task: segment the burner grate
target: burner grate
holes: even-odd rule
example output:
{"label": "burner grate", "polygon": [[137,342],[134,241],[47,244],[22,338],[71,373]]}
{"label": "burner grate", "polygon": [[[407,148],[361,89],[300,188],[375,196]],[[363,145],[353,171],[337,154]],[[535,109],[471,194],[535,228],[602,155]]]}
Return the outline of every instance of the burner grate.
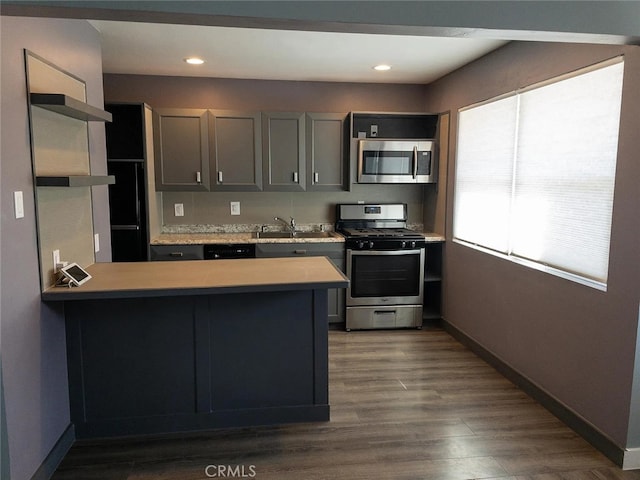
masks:
{"label": "burner grate", "polygon": [[340,231],[349,237],[361,237],[363,238],[370,237],[409,238],[421,238],[422,235],[412,230],[404,228],[345,228]]}

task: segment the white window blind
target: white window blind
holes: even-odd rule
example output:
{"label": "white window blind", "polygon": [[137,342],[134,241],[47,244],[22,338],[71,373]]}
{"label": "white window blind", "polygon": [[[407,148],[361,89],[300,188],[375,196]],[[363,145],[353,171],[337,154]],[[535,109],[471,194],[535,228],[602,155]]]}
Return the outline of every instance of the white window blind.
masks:
{"label": "white window blind", "polygon": [[458,160],[456,170],[456,200],[454,204],[454,233],[457,238],[480,244],[488,248],[506,253],[508,246],[508,222],[512,191],[514,144],[517,116],[517,98],[512,96],[465,111],[459,115]]}
{"label": "white window blind", "polygon": [[619,61],[574,76],[522,91],[513,95],[460,111],[454,204],[454,238],[504,254],[582,277],[606,285],[623,75],[623,62]]}

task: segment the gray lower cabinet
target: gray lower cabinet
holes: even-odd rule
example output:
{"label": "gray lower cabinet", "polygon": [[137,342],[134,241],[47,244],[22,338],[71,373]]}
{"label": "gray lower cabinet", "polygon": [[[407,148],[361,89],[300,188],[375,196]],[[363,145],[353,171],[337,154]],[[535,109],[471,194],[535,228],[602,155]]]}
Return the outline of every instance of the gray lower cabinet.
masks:
{"label": "gray lower cabinet", "polygon": [[271,112],[262,114],[262,138],[264,191],[304,191],[306,178],[305,171],[305,114],[298,112],[289,113],[285,112]]}
{"label": "gray lower cabinet", "polygon": [[150,245],[150,261],[166,261],[189,260],[200,260],[204,259],[204,250],[203,245]]}
{"label": "gray lower cabinet", "polygon": [[348,189],[348,163],[343,160],[348,157],[344,151],[345,147],[344,136],[345,114],[325,113],[307,113],[305,118],[306,130],[306,168],[307,176],[306,191],[336,191]]}
{"label": "gray lower cabinet", "polygon": [[156,190],[163,191],[209,191],[209,117],[207,109],[187,109],[163,108],[154,110],[153,114],[154,132],[154,145],[156,165]]}
{"label": "gray lower cabinet", "polygon": [[211,110],[210,132],[211,166],[211,191],[262,191],[261,113]]}
{"label": "gray lower cabinet", "polygon": [[[312,256],[327,256],[343,273],[346,267],[345,260],[345,249],[343,243],[328,243],[258,243],[256,246],[256,258],[281,257]],[[328,289],[328,323],[341,323],[345,321],[345,289]]]}

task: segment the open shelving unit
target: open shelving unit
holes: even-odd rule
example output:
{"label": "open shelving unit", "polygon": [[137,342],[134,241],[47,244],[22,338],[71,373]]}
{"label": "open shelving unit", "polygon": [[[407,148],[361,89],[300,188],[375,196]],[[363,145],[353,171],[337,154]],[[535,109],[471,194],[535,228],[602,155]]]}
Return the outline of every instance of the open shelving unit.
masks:
{"label": "open shelving unit", "polygon": [[89,122],[112,122],[112,113],[87,103],[87,91],[85,81],[32,52],[25,50],[25,70],[27,81],[27,93],[26,100],[28,105],[36,221],[38,244],[41,287],[43,291],[55,284],[58,275],[51,254],[58,254],[61,260],[76,262],[84,268],[96,262],[96,254],[93,218],[93,187],[115,184],[115,176],[102,173],[92,175],[90,142],[93,129],[89,127]]}
{"label": "open shelving unit", "polygon": [[442,314],[441,310],[442,272],[442,259],[444,242],[428,242],[426,245],[426,250],[424,290],[423,319],[424,322],[429,322],[440,321]]}
{"label": "open shelving unit", "polygon": [[[29,97],[31,105],[35,106],[72,118],[83,121],[112,122],[112,117],[111,113],[76,99],[68,95],[56,93],[31,93]],[[48,176],[38,175],[36,178],[36,186],[41,187],[87,187],[99,185],[109,185],[115,183],[115,177],[111,175],[56,175]]]}

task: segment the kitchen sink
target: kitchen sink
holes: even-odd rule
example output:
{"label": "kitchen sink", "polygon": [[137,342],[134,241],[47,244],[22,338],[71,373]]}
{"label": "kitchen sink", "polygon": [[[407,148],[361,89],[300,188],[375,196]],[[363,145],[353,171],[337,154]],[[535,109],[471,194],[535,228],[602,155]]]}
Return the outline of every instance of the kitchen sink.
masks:
{"label": "kitchen sink", "polygon": [[254,232],[254,238],[268,238],[272,239],[285,238],[293,238],[291,239],[300,238],[327,238],[333,235],[332,232],[270,232]]}

